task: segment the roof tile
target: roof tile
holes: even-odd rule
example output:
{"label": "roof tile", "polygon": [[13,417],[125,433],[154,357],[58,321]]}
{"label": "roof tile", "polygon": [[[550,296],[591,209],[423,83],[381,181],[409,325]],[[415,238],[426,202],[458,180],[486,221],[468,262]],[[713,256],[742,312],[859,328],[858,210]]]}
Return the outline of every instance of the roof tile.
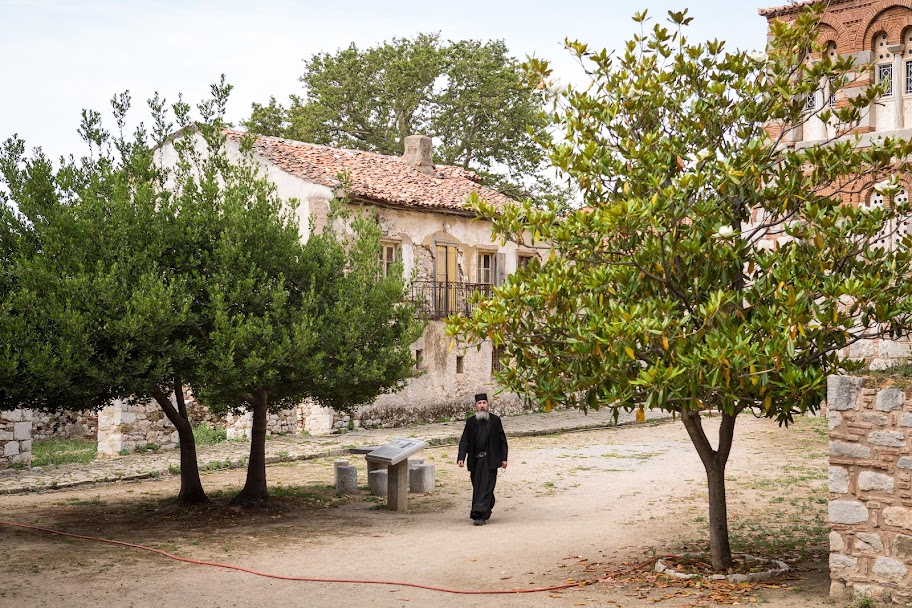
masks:
{"label": "roof tile", "polygon": [[[352,195],[392,206],[414,207],[469,212],[466,203],[467,196],[474,191],[481,197],[498,206],[512,201],[498,191],[480,184],[478,175],[461,167],[446,165],[435,165],[433,174],[424,173],[397,157],[370,152],[330,147],[274,137],[258,136],[253,146],[255,152],[268,162],[286,172],[311,182],[332,188],[339,185],[338,174],[345,172],[350,176]],[[229,139],[238,140],[245,135],[242,131],[225,130]]]}

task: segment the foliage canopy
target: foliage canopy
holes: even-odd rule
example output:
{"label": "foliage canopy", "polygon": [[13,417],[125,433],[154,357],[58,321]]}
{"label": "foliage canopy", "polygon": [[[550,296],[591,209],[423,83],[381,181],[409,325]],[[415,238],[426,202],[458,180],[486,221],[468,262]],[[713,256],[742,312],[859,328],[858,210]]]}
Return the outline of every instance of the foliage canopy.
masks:
{"label": "foliage canopy", "polygon": [[[527,233],[553,247],[553,256],[518,271],[469,319],[451,321],[449,330],[467,340],[492,339],[512,362],[498,377],[509,389],[536,397],[548,408],[559,404],[587,408],[656,408],[680,414],[710,478],[710,541],[716,568],[730,565],[724,505],[724,472],[737,415],[748,412],[788,424],[795,415],[816,410],[825,395],[826,376],[852,367],[844,347],[863,339],[906,335],[912,326],[912,286],[908,280],[910,237],[894,233],[899,221],[909,216],[910,205],[897,197],[892,204],[872,209],[844,202],[876,186],[890,198],[900,190],[894,177],[904,175],[912,144],[887,137],[864,146],[850,132],[883,92],[877,87],[845,89],[868,76],[870,66],[854,66],[850,57],[830,59],[816,45],[820,7],[807,10],[794,23],[773,22],[768,53],[729,52],[719,40],[695,44],[686,39],[687,12],[670,13],[671,28],[649,24],[645,12],[634,18],[644,29],[617,55],[569,40],[567,46],[587,67],[591,83],[554,92],[555,123],[563,138],[549,148],[552,162],[576,181],[588,207],[566,213],[521,204],[499,209],[479,200],[474,206],[493,220],[496,236],[520,242]],[[812,120],[830,124],[833,138],[800,146],[789,145],[790,138]],[[720,444],[713,450],[701,426],[700,412],[721,411]],[[806,99],[828,82],[840,103],[808,111]],[[546,62],[532,61],[533,78],[547,81],[551,72]]]}

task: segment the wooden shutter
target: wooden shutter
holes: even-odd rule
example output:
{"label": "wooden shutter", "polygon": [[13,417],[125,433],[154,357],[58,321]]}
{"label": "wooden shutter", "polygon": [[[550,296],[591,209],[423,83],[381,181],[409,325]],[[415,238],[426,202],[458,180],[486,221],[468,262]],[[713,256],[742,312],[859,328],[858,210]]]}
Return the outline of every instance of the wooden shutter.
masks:
{"label": "wooden shutter", "polygon": [[503,253],[497,253],[494,260],[493,281],[494,285],[501,285],[505,282],[506,274],[506,255]]}

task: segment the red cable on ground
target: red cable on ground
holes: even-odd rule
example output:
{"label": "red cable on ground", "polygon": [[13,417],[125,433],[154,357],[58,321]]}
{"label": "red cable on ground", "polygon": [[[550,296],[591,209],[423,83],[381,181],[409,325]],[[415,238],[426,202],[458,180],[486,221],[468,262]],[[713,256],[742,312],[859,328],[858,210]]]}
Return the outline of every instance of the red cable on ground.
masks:
{"label": "red cable on ground", "polygon": [[142,545],[120,541],[71,533],[13,522],[0,521],[0,525],[39,531],[55,535],[116,545],[155,553],[177,561],[191,564],[208,566],[238,571],[258,576],[275,579],[293,581],[328,583],[342,583],[401,586],[453,594],[484,595],[533,593],[559,590],[588,585],[596,581],[565,584],[539,588],[500,590],[466,590],[450,589],[415,583],[381,580],[339,579],[333,578],[303,577],[280,575],[262,572],[239,566],[187,558],[178,556],[165,551]]}

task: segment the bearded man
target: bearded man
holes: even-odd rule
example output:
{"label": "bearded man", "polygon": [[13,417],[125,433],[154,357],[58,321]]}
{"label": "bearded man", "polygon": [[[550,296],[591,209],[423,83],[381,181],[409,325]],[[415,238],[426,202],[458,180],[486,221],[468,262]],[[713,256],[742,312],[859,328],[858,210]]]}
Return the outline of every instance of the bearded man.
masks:
{"label": "bearded man", "polygon": [[485,393],[475,394],[475,415],[468,419],[460,440],[457,461],[459,467],[467,466],[470,473],[473,493],[470,517],[476,526],[484,525],[490,517],[495,502],[494,491],[497,479],[498,468],[507,469],[508,451],[507,439],[500,418],[489,411],[488,397]]}

